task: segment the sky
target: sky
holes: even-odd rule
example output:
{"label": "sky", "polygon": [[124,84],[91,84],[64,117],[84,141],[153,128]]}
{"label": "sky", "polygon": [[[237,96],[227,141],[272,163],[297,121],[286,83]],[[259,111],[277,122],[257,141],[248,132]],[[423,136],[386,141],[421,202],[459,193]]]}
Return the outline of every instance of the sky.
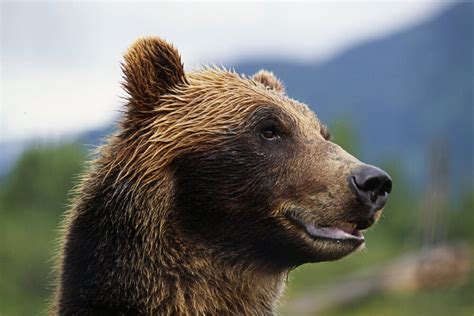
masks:
{"label": "sky", "polygon": [[127,47],[139,36],[157,35],[174,44],[180,52],[186,69],[191,70],[202,64],[232,65],[239,61],[256,57],[307,62],[323,62],[355,44],[382,37],[421,22],[443,9],[449,2],[418,1],[322,2],[247,2],[229,3],[177,2],[173,3],[131,2],[16,2],[2,1],[1,5],[0,124],[0,142],[34,138],[57,138],[108,124],[118,116],[125,96],[120,87],[121,78],[120,63]]}

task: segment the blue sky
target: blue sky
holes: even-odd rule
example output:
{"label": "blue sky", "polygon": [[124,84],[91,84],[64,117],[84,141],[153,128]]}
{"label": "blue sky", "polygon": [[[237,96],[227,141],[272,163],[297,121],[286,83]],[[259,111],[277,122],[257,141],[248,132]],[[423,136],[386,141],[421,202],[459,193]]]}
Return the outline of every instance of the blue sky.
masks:
{"label": "blue sky", "polygon": [[324,2],[272,3],[268,2],[208,3],[193,2],[161,3],[114,2],[110,1],[77,3],[69,2],[7,2],[1,2],[1,72],[0,141],[38,137],[53,138],[106,124],[118,115],[122,100],[120,64],[122,54],[135,38],[146,35],[158,35],[173,43],[181,52],[186,69],[190,70],[204,63],[229,65],[239,60],[254,57],[304,61],[321,62],[356,43],[380,37],[420,22],[444,8],[449,2],[416,1]]}

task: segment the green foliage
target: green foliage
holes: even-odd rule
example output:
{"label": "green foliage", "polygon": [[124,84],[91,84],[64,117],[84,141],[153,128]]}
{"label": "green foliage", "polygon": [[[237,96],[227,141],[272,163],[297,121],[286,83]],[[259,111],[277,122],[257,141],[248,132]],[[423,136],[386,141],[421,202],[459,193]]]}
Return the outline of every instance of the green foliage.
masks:
{"label": "green foliage", "polygon": [[323,314],[327,316],[343,316],[347,315],[354,316],[379,315],[390,316],[416,316],[420,315],[441,316],[451,315],[462,316],[472,316],[473,308],[472,298],[473,288],[473,281],[471,278],[470,283],[458,286],[434,289],[429,291],[415,293],[409,292],[401,293],[377,294],[362,301],[351,305],[338,307]]}
{"label": "green foliage", "polygon": [[419,213],[421,205],[420,196],[417,196],[414,189],[410,184],[406,176],[395,159],[392,159],[381,163],[380,167],[387,171],[390,175],[394,183],[392,191],[390,195],[389,201],[382,214],[381,222],[383,226],[383,230],[387,237],[396,238],[403,236],[403,242],[412,243],[417,236],[418,227],[420,218]]}
{"label": "green foliage", "polygon": [[474,246],[474,231],[473,227],[474,219],[474,187],[469,191],[463,192],[459,195],[460,197],[458,203],[453,203],[456,205],[453,209],[450,215],[448,224],[451,230],[448,233],[449,237],[453,239],[468,239]]}
{"label": "green foliage", "polygon": [[66,208],[68,191],[72,188],[75,179],[80,172],[85,156],[81,146],[72,144],[53,147],[35,147],[28,150],[22,155],[7,179],[0,187],[0,238],[1,242],[0,253],[0,315],[36,315],[46,310],[47,300],[50,296],[53,278],[52,274],[53,258],[55,252],[58,226],[60,215]]}
{"label": "green foliage", "polygon": [[74,177],[78,175],[81,169],[81,165],[85,158],[83,149],[79,146],[74,144],[70,144],[57,147],[35,147],[28,150],[21,156],[13,170],[9,176],[2,190],[2,206],[0,211],[10,211],[14,209],[27,208],[35,208],[44,209],[57,214],[62,210],[67,201],[67,195],[71,188],[74,180]]}
{"label": "green foliage", "polygon": [[359,150],[358,152],[359,145],[357,139],[357,132],[354,126],[349,118],[341,118],[339,121],[338,119],[332,127],[331,125],[331,130],[332,140],[339,145],[345,150],[352,155],[359,156]]}

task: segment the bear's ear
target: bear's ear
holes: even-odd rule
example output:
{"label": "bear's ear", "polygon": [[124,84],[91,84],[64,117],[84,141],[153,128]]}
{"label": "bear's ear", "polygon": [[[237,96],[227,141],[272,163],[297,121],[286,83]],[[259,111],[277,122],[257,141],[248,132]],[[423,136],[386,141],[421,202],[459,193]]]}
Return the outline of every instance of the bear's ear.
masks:
{"label": "bear's ear", "polygon": [[265,70],[262,69],[256,73],[252,76],[252,80],[261,83],[269,89],[273,90],[280,93],[285,93],[285,88],[283,84],[272,72]]}
{"label": "bear's ear", "polygon": [[136,40],[124,55],[124,63],[122,67],[124,73],[125,81],[123,85],[125,90],[130,96],[134,103],[143,106],[150,106],[156,103],[160,96],[169,92],[178,85],[187,83],[183,65],[179,54],[173,46],[165,41],[157,37],[147,37]]}

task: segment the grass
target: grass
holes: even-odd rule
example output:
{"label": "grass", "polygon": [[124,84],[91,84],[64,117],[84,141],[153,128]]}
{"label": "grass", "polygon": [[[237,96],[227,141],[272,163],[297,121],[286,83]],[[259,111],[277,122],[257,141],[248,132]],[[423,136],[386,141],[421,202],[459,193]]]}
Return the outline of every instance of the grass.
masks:
{"label": "grass", "polygon": [[[45,210],[35,209],[18,209],[7,212],[0,211],[0,228],[2,244],[0,251],[1,272],[0,293],[0,315],[4,316],[37,315],[44,314],[47,308],[47,301],[51,295],[53,255],[56,244],[59,216],[53,216]],[[474,279],[472,272],[468,281],[461,285],[424,292],[410,293],[395,293],[375,295],[350,306],[343,306],[327,311],[323,315],[333,316],[346,315],[385,315],[389,316],[414,315],[432,315],[436,316],[455,315],[474,315]],[[317,287],[333,284],[335,278],[363,269],[384,264],[410,248],[409,242],[404,246],[383,235],[382,228],[376,227],[367,233],[368,250],[361,251],[339,261],[304,265],[298,268],[290,274],[289,284],[284,301],[289,301]]]}
{"label": "grass", "polygon": [[[338,306],[319,314],[327,316],[362,316],[373,315],[396,316],[418,315],[443,316],[449,315],[456,316],[466,315],[474,316],[474,271],[472,267],[469,277],[461,283],[445,287],[419,292],[393,292],[376,294],[348,306]],[[368,251],[361,251],[339,261],[303,265],[291,273],[289,282],[284,301],[289,302],[302,295],[306,295],[316,288],[331,287],[338,279],[355,272],[381,266],[412,248],[408,242],[403,246],[377,233],[377,226],[373,233],[369,231],[366,239],[369,247]],[[282,315],[290,315],[285,313],[285,305],[282,305]],[[471,253],[471,262],[474,262],[474,253]]]}
{"label": "grass", "polygon": [[12,210],[12,212],[0,212],[1,234],[2,245],[0,249],[1,274],[0,291],[0,315],[38,315],[46,310],[52,286],[52,268],[56,236],[57,218],[53,218],[44,210]]}

